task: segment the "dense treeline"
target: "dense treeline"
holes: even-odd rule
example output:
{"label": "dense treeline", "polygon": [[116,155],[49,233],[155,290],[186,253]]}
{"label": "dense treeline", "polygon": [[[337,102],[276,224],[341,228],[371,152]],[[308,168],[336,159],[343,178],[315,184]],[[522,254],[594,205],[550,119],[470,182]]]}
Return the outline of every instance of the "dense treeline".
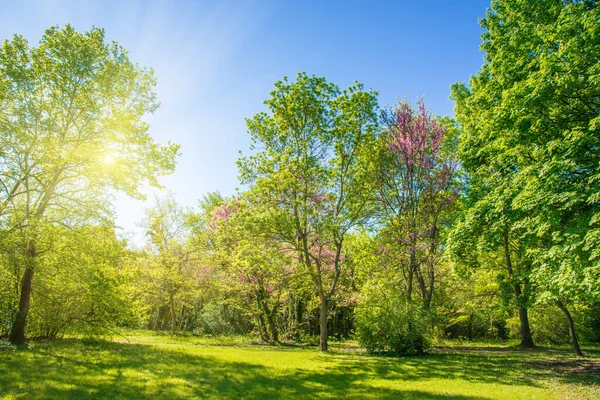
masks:
{"label": "dense treeline", "polygon": [[355,338],[370,351],[416,354],[438,338],[519,338],[523,347],[570,341],[580,355],[578,340],[600,341],[600,163],[600,14],[595,2],[502,0],[494,2],[482,22],[485,63],[469,83],[452,85],[456,120],[431,114],[421,99],[414,104],[404,99],[391,109],[379,109],[377,94],[358,83],[343,90],[323,78],[302,74],[277,82],[264,111],[245,121],[253,144],[249,154],[238,159],[240,180],[247,189],[229,198],[210,192],[193,209],[180,206],[172,194],[154,200],[142,223],[147,243],[135,250],[116,233],[111,208],[112,194],[117,190],[138,197],[141,184],[159,185],[156,177],[172,172],[179,147],[154,143],[141,117],[157,109],[152,72],[132,63],[120,45],[105,42],[102,29],[79,34],[70,27],[49,29],[35,49],[18,35],[0,48],[0,333],[19,345],[28,337],[55,337],[69,333],[110,336],[117,327],[209,333],[254,333],[266,342],[295,341],[317,344],[326,351],[329,337]]}

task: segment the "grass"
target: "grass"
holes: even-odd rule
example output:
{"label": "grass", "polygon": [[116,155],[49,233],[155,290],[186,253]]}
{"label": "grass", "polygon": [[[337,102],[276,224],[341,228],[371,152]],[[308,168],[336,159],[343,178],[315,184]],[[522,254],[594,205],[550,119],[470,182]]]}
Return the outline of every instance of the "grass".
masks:
{"label": "grass", "polygon": [[313,349],[253,345],[250,337],[220,337],[194,336],[173,338],[141,332],[133,332],[127,336],[130,343],[116,342],[85,343],[74,339],[30,343],[26,348],[14,350],[0,348],[0,399],[90,398],[121,399],[155,398],[168,399],[192,398],[269,399],[303,398],[310,399],[534,399],[571,399],[600,398],[600,354],[592,349],[592,358],[577,360],[566,353],[545,351],[523,352],[492,346],[454,349],[436,349],[434,353],[419,357],[371,357],[352,347],[339,345],[325,355]]}

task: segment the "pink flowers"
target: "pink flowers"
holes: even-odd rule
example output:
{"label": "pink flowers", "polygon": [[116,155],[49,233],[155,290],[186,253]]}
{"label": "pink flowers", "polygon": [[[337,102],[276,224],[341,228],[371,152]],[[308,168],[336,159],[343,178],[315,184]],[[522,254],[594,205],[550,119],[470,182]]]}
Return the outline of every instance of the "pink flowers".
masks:
{"label": "pink flowers", "polygon": [[273,284],[269,283],[268,285],[267,283],[266,291],[268,294],[272,294],[272,293],[274,289],[274,288]]}
{"label": "pink flowers", "polygon": [[395,109],[385,111],[382,116],[387,126],[386,144],[388,156],[382,170],[381,178],[384,183],[382,191],[383,203],[389,218],[394,224],[395,248],[409,257],[412,263],[420,263],[419,258],[431,259],[436,251],[439,238],[438,228],[443,217],[443,212],[458,198],[458,189],[455,175],[458,168],[458,162],[452,155],[444,152],[443,145],[448,133],[441,121],[428,113],[421,99],[414,108],[408,101],[402,101]]}
{"label": "pink flowers", "polygon": [[239,203],[235,200],[230,200],[232,201],[225,202],[214,210],[211,216],[211,220],[209,222],[209,228],[211,232],[215,232],[221,224],[222,222],[226,222],[232,215],[236,214],[239,210]]}
{"label": "pink flowers", "polygon": [[[335,270],[336,261],[337,253],[332,248],[330,244],[326,242],[322,242],[318,239],[314,239],[310,251],[311,254],[320,261],[322,270],[325,271],[331,272]],[[337,261],[338,265],[344,262],[344,255],[341,251]]]}
{"label": "pink flowers", "polygon": [[445,131],[430,115],[426,110],[423,101],[418,101],[418,112],[414,112],[410,103],[406,101],[402,101],[391,113],[385,115],[391,135],[388,145],[389,150],[400,158],[409,166],[427,167],[431,168],[439,154]]}

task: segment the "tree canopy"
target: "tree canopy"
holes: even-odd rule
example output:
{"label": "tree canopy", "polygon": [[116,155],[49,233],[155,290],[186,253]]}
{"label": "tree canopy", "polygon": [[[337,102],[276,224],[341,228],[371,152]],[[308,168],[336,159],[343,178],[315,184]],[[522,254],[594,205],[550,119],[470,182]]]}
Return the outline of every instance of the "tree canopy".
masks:
{"label": "tree canopy", "polygon": [[37,47],[31,47],[21,35],[3,44],[0,50],[1,107],[0,116],[0,142],[2,189],[1,209],[3,232],[7,234],[19,233],[18,246],[23,262],[19,310],[10,335],[12,342],[23,343],[33,276],[36,270],[40,239],[48,225],[60,225],[71,228],[108,219],[110,215],[110,190],[119,190],[133,196],[140,196],[139,187],[144,182],[158,187],[158,177],[173,170],[178,149],[176,145],[160,146],[147,134],[148,126],[142,119],[145,114],[153,112],[158,107],[153,90],[155,82],[151,71],[138,67],[129,60],[126,51],[116,43],[105,43],[104,31],[96,28],[84,34],[78,33],[69,25],[62,28],[54,27],[47,30]]}

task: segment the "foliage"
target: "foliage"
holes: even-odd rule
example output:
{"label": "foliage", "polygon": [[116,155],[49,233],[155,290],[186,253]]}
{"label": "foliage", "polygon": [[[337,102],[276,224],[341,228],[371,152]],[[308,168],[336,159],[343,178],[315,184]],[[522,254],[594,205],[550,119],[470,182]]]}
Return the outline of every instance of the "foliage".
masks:
{"label": "foliage", "polygon": [[480,268],[459,273],[455,270],[455,266],[449,265],[443,277],[436,301],[433,308],[434,312],[435,325],[440,329],[437,336],[455,339],[461,338],[471,340],[478,338],[495,338],[506,339],[508,335],[506,327],[506,320],[510,317],[512,309],[510,305],[510,293],[506,294],[502,292],[503,281],[498,279],[497,271],[492,268]]}
{"label": "foliage", "polygon": [[[243,190],[231,197],[209,192],[195,208],[179,206],[174,195],[156,199],[143,221],[147,241],[142,249],[134,249],[118,237],[112,205],[116,191],[141,199],[144,185],[160,187],[159,178],[173,171],[179,146],[157,144],[149,134],[145,117],[158,107],[152,70],[135,65],[121,46],[107,41],[101,28],[78,34],[71,26],[48,28],[36,48],[18,35],[0,46],[0,336],[20,345],[28,338],[87,337],[90,350],[110,345],[91,341],[124,327],[170,330],[173,344],[199,333],[246,333],[276,345],[319,342],[320,350],[328,350],[328,337],[349,338],[354,334],[370,353],[422,354],[431,340],[521,337],[521,346],[534,348],[534,342],[562,343],[570,335],[576,354],[580,354],[577,337],[598,341],[600,288],[599,134],[600,86],[600,8],[595,1],[529,0],[496,0],[481,22],[484,63],[468,84],[452,85],[457,122],[431,114],[421,100],[414,105],[405,100],[379,113],[377,93],[357,83],[343,90],[324,78],[302,74],[276,82],[263,111],[246,120],[252,151],[237,161]],[[34,345],[40,353],[53,346],[46,342]]]}
{"label": "foliage", "polygon": [[130,305],[124,295],[124,286],[128,283],[127,278],[123,273],[123,265],[127,258],[124,242],[116,237],[114,230],[101,226],[94,227],[90,226],[76,231],[64,230],[54,230],[53,237],[56,242],[52,250],[41,256],[38,266],[37,287],[32,296],[32,311],[29,323],[29,336],[34,337],[57,337],[69,332],[76,332],[91,337],[108,335],[115,326],[126,322],[132,318],[129,309]]}
{"label": "foliage", "polygon": [[40,263],[44,244],[50,240],[47,235],[57,227],[77,229],[90,224],[112,225],[110,205],[111,194],[115,189],[140,198],[139,186],[144,183],[159,186],[157,178],[173,170],[178,149],[177,145],[160,146],[147,134],[148,126],[141,118],[158,107],[153,89],[155,82],[151,71],[141,68],[130,61],[125,50],[116,43],[106,43],[103,30],[95,28],[81,35],[68,25],[63,28],[53,27],[46,31],[37,47],[30,47],[22,36],[15,35],[11,41],[5,41],[0,49],[0,210],[0,235],[13,245],[10,258],[19,264],[10,268],[20,273],[18,309],[12,323],[10,338],[14,343],[23,343],[34,277]]}
{"label": "foliage", "polygon": [[[99,336],[109,333],[110,329],[131,319],[130,305],[125,296],[125,287],[129,282],[122,269],[127,258],[125,243],[117,238],[113,229],[105,226],[86,226],[75,230],[55,227],[44,236],[46,240],[38,242],[41,252],[37,265],[37,284],[32,294],[32,309],[28,324],[30,337],[52,338],[74,332],[91,336]],[[18,290],[8,291],[2,302],[10,311],[3,332],[8,333],[18,301]],[[8,287],[17,288],[17,273],[6,280]],[[5,268],[10,264],[2,266],[2,272],[11,271]]]}
{"label": "foliage", "polygon": [[327,350],[329,304],[336,291],[345,266],[344,241],[351,229],[369,218],[369,214],[374,168],[370,156],[374,148],[377,131],[376,109],[377,105],[376,94],[365,90],[359,83],[343,91],[325,79],[299,73],[294,83],[285,79],[276,83],[270,99],[265,102],[271,113],[259,113],[246,122],[254,145],[262,150],[238,161],[242,183],[249,184],[249,201],[263,210],[261,224],[266,233],[277,240],[298,258],[298,265],[311,279],[320,302],[321,350]]}
{"label": "foliage", "polygon": [[203,304],[195,323],[197,332],[209,334],[242,334],[250,331],[250,325],[239,310],[230,307],[223,301],[217,301],[222,299],[215,301]]}
{"label": "foliage", "polygon": [[430,344],[426,333],[428,316],[418,304],[412,304],[398,295],[388,297],[378,293],[377,289],[364,289],[356,310],[356,337],[361,346],[364,346],[369,353],[387,353],[403,355],[410,355],[423,354]]}
{"label": "foliage", "polygon": [[380,261],[380,252],[377,238],[372,238],[365,232],[349,240],[349,246],[357,260],[356,265],[357,285],[359,289],[358,300],[355,312],[355,335],[359,343],[372,353],[421,354],[428,346],[429,342],[426,331],[430,320],[430,315],[423,307],[422,303],[408,299],[407,292],[400,287],[405,278],[387,263]]}
{"label": "foliage", "polygon": [[199,297],[202,281],[210,272],[203,265],[198,257],[198,249],[190,245],[191,235],[191,222],[194,218],[192,211],[179,206],[172,195],[162,199],[156,198],[154,206],[146,210],[146,217],[144,222],[147,238],[147,247],[144,255],[137,259],[138,277],[140,284],[134,292],[137,298],[142,298],[146,306],[150,306],[147,312],[154,312],[156,319],[153,326],[161,329],[165,324],[164,320],[170,320],[171,333],[175,335],[181,324],[183,316],[178,313],[184,314],[187,308],[194,308],[195,300]]}
{"label": "foliage", "polygon": [[412,301],[413,285],[418,288],[425,308],[429,308],[433,297],[437,269],[441,255],[441,233],[449,221],[451,207],[458,196],[457,173],[458,165],[455,156],[455,130],[450,121],[441,121],[435,118],[427,111],[423,102],[419,102],[416,111],[408,101],[403,101],[392,110],[387,110],[382,114],[386,131],[382,134],[378,164],[378,191],[380,235],[389,239],[381,243],[382,259],[399,267],[399,271],[405,278],[403,289],[406,293],[408,301]]}
{"label": "foliage", "polygon": [[271,240],[262,234],[251,205],[239,199],[234,199],[224,202],[212,212],[210,227],[214,234],[213,242],[215,249],[212,262],[221,266],[224,291],[241,300],[238,304],[241,312],[254,318],[262,338],[267,341],[279,341],[279,316],[284,297],[289,297],[288,289],[295,269],[293,258],[284,249],[279,242]]}
{"label": "foliage", "polygon": [[456,84],[453,89],[459,117],[467,132],[464,148],[469,148],[470,153],[462,158],[466,164],[478,163],[498,166],[499,175],[510,176],[512,189],[506,205],[515,214],[522,215],[517,225],[525,237],[541,238],[527,252],[539,265],[532,277],[553,297],[570,298],[576,296],[591,299],[598,285],[592,283],[599,275],[595,270],[593,250],[594,216],[597,211],[595,171],[597,167],[597,122],[599,105],[597,95],[600,83],[594,78],[600,65],[599,8],[592,2],[566,2],[551,0],[533,5],[526,1],[495,1],[482,25],[486,30],[482,47],[486,54],[486,62],[479,73],[472,79],[470,88]]}

